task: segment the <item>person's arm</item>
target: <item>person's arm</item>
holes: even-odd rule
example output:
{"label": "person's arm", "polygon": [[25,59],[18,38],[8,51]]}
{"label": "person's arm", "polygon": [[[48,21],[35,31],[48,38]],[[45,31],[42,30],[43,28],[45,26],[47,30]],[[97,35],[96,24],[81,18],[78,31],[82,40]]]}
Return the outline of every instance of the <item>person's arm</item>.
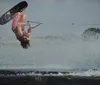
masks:
{"label": "person's arm", "polygon": [[32,26],[28,20],[27,23],[29,27],[27,31],[30,35],[32,28]]}
{"label": "person's arm", "polygon": [[25,35],[24,38],[26,38],[28,40],[32,39],[31,38],[29,33],[26,37]]}
{"label": "person's arm", "polygon": [[31,37],[31,34],[30,33],[26,33],[24,37],[25,39],[26,37],[29,41]]}

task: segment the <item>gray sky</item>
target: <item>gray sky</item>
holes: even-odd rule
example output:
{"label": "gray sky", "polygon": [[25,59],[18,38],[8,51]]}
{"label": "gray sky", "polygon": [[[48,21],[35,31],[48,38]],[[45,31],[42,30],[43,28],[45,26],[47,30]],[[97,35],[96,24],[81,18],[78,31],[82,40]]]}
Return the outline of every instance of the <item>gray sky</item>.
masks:
{"label": "gray sky", "polygon": [[[99,68],[99,59],[100,52],[99,41],[97,42],[83,42],[80,37],[83,31],[89,27],[100,27],[95,25],[90,25],[93,24],[100,24],[100,0],[27,0],[27,1],[29,5],[25,12],[23,12],[27,14],[27,19],[29,20],[36,21],[44,23],[43,24],[32,31],[32,37],[31,46],[32,47],[27,50],[23,50],[20,46],[18,42],[17,42],[13,33],[11,30],[11,22],[7,23],[6,25],[0,26],[1,29],[0,34],[1,43],[0,46],[0,61],[1,67],[5,66],[6,64],[13,65],[23,64],[28,65],[33,64],[33,66],[39,66],[48,67],[53,68],[51,67],[62,68],[60,67],[69,68],[92,68],[96,67]],[[21,0],[3,0],[1,1],[0,2],[0,15],[1,15]],[[74,23],[74,25],[71,24]]]}

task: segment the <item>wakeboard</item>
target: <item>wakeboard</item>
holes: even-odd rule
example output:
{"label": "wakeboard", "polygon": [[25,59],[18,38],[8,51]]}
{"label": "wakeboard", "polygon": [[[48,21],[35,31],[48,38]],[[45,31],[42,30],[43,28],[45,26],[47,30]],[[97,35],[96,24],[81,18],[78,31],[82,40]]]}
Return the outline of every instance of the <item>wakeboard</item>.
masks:
{"label": "wakeboard", "polygon": [[5,24],[11,20],[12,20],[14,14],[18,12],[23,12],[21,11],[25,8],[27,8],[28,4],[26,1],[23,1],[17,4],[5,13],[0,17],[0,25],[4,25]]}

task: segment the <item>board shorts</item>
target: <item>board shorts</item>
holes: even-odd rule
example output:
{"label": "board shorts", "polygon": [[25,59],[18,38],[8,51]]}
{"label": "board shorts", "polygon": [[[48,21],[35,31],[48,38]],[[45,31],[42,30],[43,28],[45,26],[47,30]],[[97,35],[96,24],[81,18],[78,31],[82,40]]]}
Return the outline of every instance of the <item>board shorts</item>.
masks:
{"label": "board shorts", "polygon": [[17,32],[18,34],[17,30],[18,32],[17,27],[13,27],[12,30],[15,34],[17,39],[20,41],[25,41],[27,39],[23,37],[26,36],[26,32],[24,30],[23,33],[21,36],[18,36]]}

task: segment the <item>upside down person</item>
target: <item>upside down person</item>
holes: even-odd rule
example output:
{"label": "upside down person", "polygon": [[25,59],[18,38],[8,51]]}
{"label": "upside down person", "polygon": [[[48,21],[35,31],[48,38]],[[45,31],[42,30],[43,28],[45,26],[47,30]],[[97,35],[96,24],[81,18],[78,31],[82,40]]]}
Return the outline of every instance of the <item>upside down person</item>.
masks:
{"label": "upside down person", "polygon": [[22,47],[26,49],[30,46],[30,41],[31,31],[32,27],[30,23],[28,22],[29,27],[26,33],[25,29],[24,31],[24,27],[26,23],[26,15],[21,12],[16,12],[18,13],[14,14],[12,24],[12,30],[15,34],[17,39],[19,40]]}

